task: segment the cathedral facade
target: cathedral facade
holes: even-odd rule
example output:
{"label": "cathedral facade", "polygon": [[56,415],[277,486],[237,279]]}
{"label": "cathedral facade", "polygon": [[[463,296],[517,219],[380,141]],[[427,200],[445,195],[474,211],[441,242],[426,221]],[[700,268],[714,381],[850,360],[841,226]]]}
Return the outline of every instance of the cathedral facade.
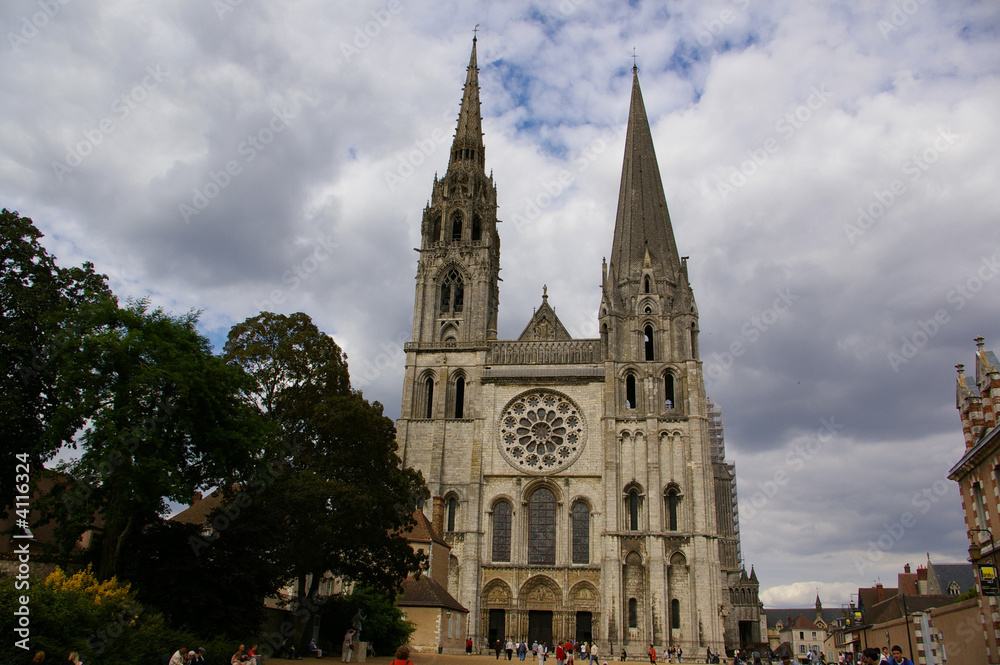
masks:
{"label": "cathedral facade", "polygon": [[544,296],[517,339],[497,339],[500,255],[496,184],[486,170],[474,39],[455,137],[446,173],[434,181],[430,202],[423,212],[411,341],[406,346],[406,366],[397,436],[404,465],[421,470],[434,500],[422,508],[451,547],[448,590],[470,611],[467,633],[480,645],[507,639],[597,641],[607,659],[624,647],[632,655],[644,655],[649,646],[682,648],[690,655],[740,646],[742,629],[735,622],[735,584],[741,580],[730,468],[711,454],[706,396],[698,347],[698,313],[685,264],[676,247],[635,67],[617,214],[599,308],[599,339],[573,339]]}

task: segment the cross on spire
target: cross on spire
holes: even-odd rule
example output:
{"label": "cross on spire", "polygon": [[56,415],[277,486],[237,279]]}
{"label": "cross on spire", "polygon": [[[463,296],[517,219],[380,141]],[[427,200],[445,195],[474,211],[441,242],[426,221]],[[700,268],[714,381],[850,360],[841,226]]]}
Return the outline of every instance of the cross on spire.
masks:
{"label": "cross on spire", "polygon": [[474,28],[474,41],[476,41],[479,27],[480,24],[476,24]]}
{"label": "cross on spire", "polygon": [[636,63],[637,59],[636,48],[634,45],[633,50],[633,71],[637,71],[637,65]]}

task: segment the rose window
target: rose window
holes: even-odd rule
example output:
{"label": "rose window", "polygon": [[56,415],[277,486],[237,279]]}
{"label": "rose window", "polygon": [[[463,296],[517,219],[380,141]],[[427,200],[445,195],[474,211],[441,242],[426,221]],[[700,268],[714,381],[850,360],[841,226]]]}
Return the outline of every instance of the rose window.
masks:
{"label": "rose window", "polygon": [[566,396],[555,392],[540,390],[524,393],[508,403],[500,417],[499,445],[501,452],[510,464],[522,471],[539,474],[556,472],[572,464],[581,453],[586,439],[584,421],[578,406]]}

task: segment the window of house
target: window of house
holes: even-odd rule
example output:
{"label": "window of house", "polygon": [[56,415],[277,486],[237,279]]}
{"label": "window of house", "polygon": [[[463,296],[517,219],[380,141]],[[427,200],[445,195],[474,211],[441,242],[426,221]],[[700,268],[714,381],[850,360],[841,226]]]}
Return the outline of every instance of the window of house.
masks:
{"label": "window of house", "polygon": [[457,510],[458,506],[458,501],[455,497],[451,497],[448,501],[447,520],[447,531],[451,532],[455,531]]}
{"label": "window of house", "polygon": [[679,494],[676,488],[670,488],[666,495],[666,502],[668,521],[668,529],[675,532],[678,528],[678,510]]}
{"label": "window of house", "polygon": [[454,414],[454,418],[464,418],[464,404],[465,382],[464,377],[459,376],[455,382],[455,393]]}
{"label": "window of house", "polygon": [[551,490],[543,487],[535,491],[530,497],[528,507],[528,563],[532,565],[555,565],[556,511],[556,504],[555,497]]}
{"label": "window of house", "polygon": [[511,546],[512,507],[507,501],[502,501],[496,504],[493,513],[493,555],[492,560],[495,562],[510,562]]}
{"label": "window of house", "polygon": [[572,562],[578,564],[585,564],[589,563],[589,531],[590,517],[589,508],[586,503],[581,501],[574,504],[571,512],[572,528]]}
{"label": "window of house", "polygon": [[977,525],[979,528],[983,529],[987,528],[987,517],[981,485],[976,483],[972,486]]}

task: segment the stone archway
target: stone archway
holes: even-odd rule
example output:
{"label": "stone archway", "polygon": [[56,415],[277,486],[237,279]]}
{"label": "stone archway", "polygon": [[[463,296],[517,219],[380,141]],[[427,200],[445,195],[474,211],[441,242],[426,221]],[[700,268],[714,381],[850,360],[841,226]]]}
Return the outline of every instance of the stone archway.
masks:
{"label": "stone archway", "polygon": [[507,583],[502,580],[494,579],[485,585],[482,593],[481,612],[481,633],[485,638],[487,645],[492,646],[497,639],[503,641],[507,638],[514,636],[514,609],[511,590]]}
{"label": "stone archway", "polygon": [[530,645],[534,640],[553,646],[555,639],[562,639],[566,629],[566,611],[564,607],[562,590],[556,582],[546,575],[536,575],[525,582],[518,595],[519,635],[524,635]]}

